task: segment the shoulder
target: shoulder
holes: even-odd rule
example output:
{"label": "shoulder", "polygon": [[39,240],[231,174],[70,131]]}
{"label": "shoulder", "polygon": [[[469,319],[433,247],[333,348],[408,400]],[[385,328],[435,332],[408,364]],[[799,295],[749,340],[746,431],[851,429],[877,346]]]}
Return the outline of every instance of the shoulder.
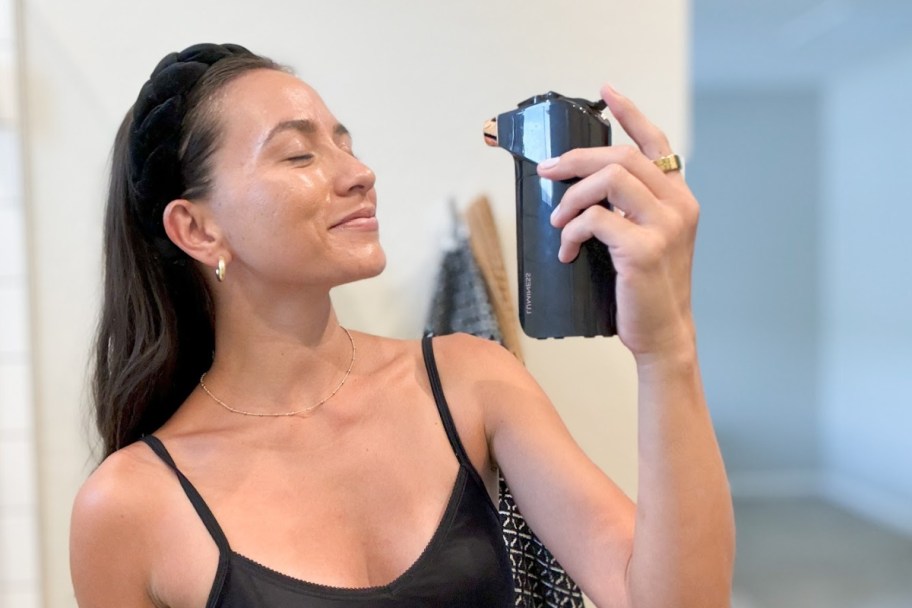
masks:
{"label": "shoulder", "polygon": [[[531,399],[539,400],[546,399],[538,384],[518,359],[498,342],[464,333],[434,336],[431,340],[433,357],[445,397],[460,429],[474,427],[477,422],[489,435],[497,421],[501,420],[505,410]],[[376,364],[368,370],[373,378],[395,374],[394,369],[413,378],[416,370],[425,368],[420,340],[399,340],[363,334],[358,336],[358,341],[362,341],[374,351]],[[418,376],[422,385],[427,381],[423,372]]]}
{"label": "shoulder", "polygon": [[76,593],[81,605],[101,605],[116,598],[126,605],[144,605],[147,595],[152,538],[150,522],[155,522],[163,475],[162,467],[153,460],[155,456],[147,446],[137,443],[122,449],[106,458],[84,483],[78,492],[73,505],[70,530],[70,550],[71,572]]}
{"label": "shoulder", "polygon": [[442,375],[446,374],[457,382],[460,390],[470,391],[480,402],[489,404],[502,403],[506,399],[512,401],[512,396],[529,391],[540,392],[538,385],[523,364],[508,350],[497,342],[463,333],[435,337],[433,341],[434,353]]}
{"label": "shoulder", "polygon": [[74,502],[73,517],[83,524],[103,524],[109,520],[117,521],[124,515],[134,510],[144,510],[150,506],[147,500],[150,494],[150,481],[161,474],[160,468],[155,461],[155,457],[151,450],[140,441],[109,455],[88,478],[81,487]]}
{"label": "shoulder", "polygon": [[433,338],[434,351],[445,392],[448,396],[453,395],[471,407],[482,422],[489,442],[501,427],[515,419],[525,417],[535,409],[545,409],[552,417],[556,415],[552,404],[537,382],[522,363],[508,350],[497,342],[461,333]]}
{"label": "shoulder", "polygon": [[505,348],[497,342],[465,333],[456,333],[433,337],[434,357],[443,361],[449,366],[459,366],[466,371],[474,373],[485,372],[484,364],[494,364],[498,367],[505,366],[511,367],[516,366],[521,367],[519,361]]}

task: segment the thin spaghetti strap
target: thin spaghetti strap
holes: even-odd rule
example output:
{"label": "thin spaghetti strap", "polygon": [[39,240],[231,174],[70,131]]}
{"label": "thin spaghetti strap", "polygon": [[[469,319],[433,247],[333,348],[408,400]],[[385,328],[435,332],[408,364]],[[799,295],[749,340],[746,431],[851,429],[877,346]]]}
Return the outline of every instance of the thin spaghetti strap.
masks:
{"label": "thin spaghetti strap", "polygon": [[185,493],[223,555],[228,553],[230,549],[227,539],[211,511],[196,489],[177,467],[173,459],[159,438],[153,435],[147,435],[141,438],[176,474]]}
{"label": "thin spaghetti strap", "polygon": [[429,332],[422,337],[422,350],[427,371],[436,405],[450,443],[460,463],[465,466],[483,489],[485,485],[480,475],[470,460],[460,439],[444,395],[433,351],[432,339],[433,334]]}

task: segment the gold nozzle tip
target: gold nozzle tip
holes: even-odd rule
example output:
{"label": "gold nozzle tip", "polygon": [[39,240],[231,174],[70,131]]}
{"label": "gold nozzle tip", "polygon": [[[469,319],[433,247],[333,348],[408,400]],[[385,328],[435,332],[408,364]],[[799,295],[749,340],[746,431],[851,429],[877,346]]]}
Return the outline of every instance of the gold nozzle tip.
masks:
{"label": "gold nozzle tip", "polygon": [[497,128],[496,117],[486,121],[483,128],[484,139],[486,144],[490,146],[497,146]]}

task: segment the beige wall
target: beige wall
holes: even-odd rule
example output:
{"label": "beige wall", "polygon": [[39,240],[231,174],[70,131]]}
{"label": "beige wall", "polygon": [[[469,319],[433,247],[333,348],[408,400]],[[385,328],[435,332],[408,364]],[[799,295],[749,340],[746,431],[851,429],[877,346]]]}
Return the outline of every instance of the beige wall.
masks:
{"label": "beige wall", "polygon": [[[98,303],[100,233],[105,166],[115,127],[160,55],[196,41],[236,41],[291,65],[320,91],[333,111],[354,133],[357,151],[378,173],[380,232],[390,260],[386,273],[375,280],[338,290],[336,300],[342,321],[355,328],[398,336],[418,336],[447,225],[447,200],[464,204],[481,191],[490,194],[508,253],[513,249],[513,168],[506,153],[483,147],[479,131],[483,120],[533,94],[552,89],[575,96],[595,96],[601,82],[608,81],[637,100],[667,131],[678,150],[687,148],[689,104],[687,56],[688,3],[671,0],[557,3],[534,0],[502,2],[306,1],[261,0],[255,3],[219,0],[132,2],[108,0],[23,0],[30,251],[32,268],[35,369],[46,606],[73,606],[67,563],[69,509],[75,492],[92,465],[85,422],[87,352]],[[526,342],[529,366],[557,404],[580,443],[628,492],[635,492],[635,387],[631,360],[614,339]]]}

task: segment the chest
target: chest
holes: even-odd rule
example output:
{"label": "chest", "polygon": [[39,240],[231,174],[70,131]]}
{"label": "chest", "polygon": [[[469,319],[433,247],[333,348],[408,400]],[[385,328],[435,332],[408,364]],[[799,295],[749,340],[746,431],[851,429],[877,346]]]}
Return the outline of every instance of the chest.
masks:
{"label": "chest", "polygon": [[[290,606],[324,606],[318,600],[330,596],[328,606],[358,598],[359,605],[384,606],[390,598],[424,599],[424,605],[439,605],[440,598],[481,601],[464,605],[500,605],[500,599],[491,604],[491,598],[503,598],[512,593],[512,578],[498,518],[483,486],[464,467],[457,468],[456,477],[441,508],[405,508],[417,514],[411,518],[390,514],[391,519],[403,522],[395,526],[367,526],[343,517],[324,519],[324,527],[275,525],[281,534],[266,533],[256,543],[245,537],[246,547],[219,551],[208,532],[186,526],[165,553],[175,557],[162,567],[159,588],[168,590],[160,604],[175,607],[206,606],[211,594],[223,598],[219,606],[247,605]],[[438,497],[428,495],[425,504],[436,505]],[[367,597],[380,603],[362,604]],[[428,519],[424,512],[435,513]]]}
{"label": "chest", "polygon": [[[233,475],[199,484],[201,495],[230,546],[236,571],[283,578],[284,583],[310,582],[335,588],[373,588],[389,586],[414,569],[437,542],[450,545],[449,558],[462,566],[444,565],[446,570],[471,576],[478,549],[477,543],[487,544],[487,556],[502,538],[496,517],[479,528],[478,516],[490,518],[491,499],[483,485],[470,475],[468,467],[461,467],[449,445],[431,437],[413,438],[412,449],[384,450],[361,446],[357,457],[323,460],[286,467],[234,463],[220,469],[233,471]],[[220,553],[211,534],[189,500],[178,490],[159,523],[160,557],[153,586],[162,604],[176,608],[205,606],[217,575]],[[465,517],[464,493],[467,483],[474,492],[475,523],[461,528],[472,532],[461,539],[448,535],[454,516]],[[193,477],[206,479],[199,470]]]}
{"label": "chest", "polygon": [[401,390],[385,391],[397,399],[358,395],[354,385],[349,395],[372,407],[359,411],[337,401],[337,411],[352,411],[352,418],[319,430],[314,419],[302,421],[312,433],[306,436],[260,436],[256,442],[234,442],[186,444],[170,441],[176,463],[195,486],[231,549],[220,551],[206,526],[176,482],[161,519],[155,523],[159,546],[151,584],[160,604],[176,608],[204,606],[227,556],[239,578],[245,572],[256,580],[277,579],[280,587],[315,585],[325,588],[387,589],[406,580],[420,582],[412,574],[420,569],[433,574],[435,566],[456,576],[449,579],[456,589],[466,586],[463,578],[478,578],[477,568],[501,572],[494,576],[502,583],[505,557],[499,523],[491,503],[496,504],[496,473],[488,467],[489,457],[483,422],[473,408],[454,407],[453,420],[469,460],[461,465],[429,393],[405,384]]}

